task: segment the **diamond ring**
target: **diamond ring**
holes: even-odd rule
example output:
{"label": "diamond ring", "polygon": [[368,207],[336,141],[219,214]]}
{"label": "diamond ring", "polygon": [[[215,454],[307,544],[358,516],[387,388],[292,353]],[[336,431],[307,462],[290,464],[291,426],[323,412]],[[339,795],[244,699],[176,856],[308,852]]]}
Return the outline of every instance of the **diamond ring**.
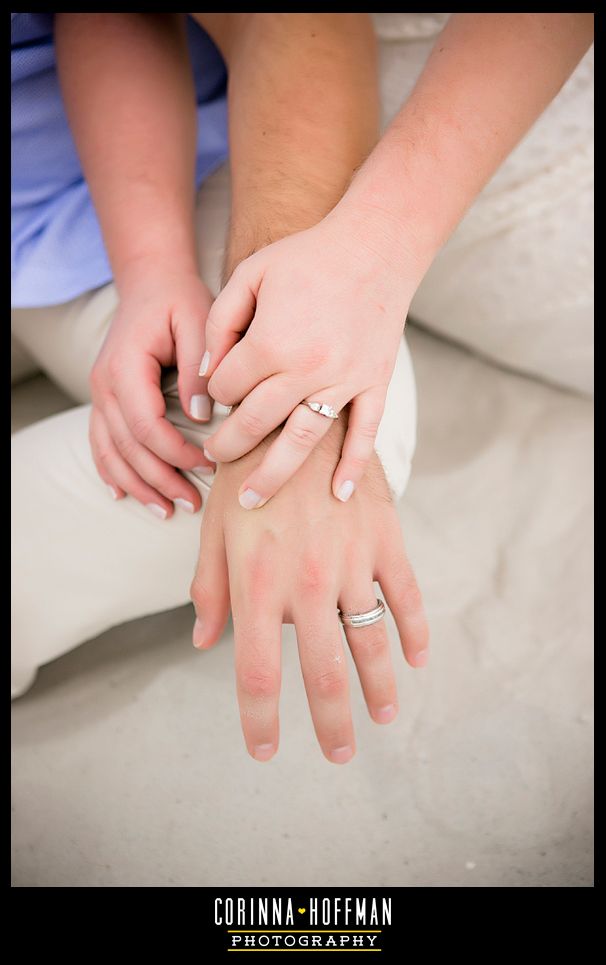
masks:
{"label": "diamond ring", "polygon": [[330,404],[313,401],[308,401],[304,400],[301,404],[305,405],[315,412],[332,419],[338,419],[338,414],[334,408]]}

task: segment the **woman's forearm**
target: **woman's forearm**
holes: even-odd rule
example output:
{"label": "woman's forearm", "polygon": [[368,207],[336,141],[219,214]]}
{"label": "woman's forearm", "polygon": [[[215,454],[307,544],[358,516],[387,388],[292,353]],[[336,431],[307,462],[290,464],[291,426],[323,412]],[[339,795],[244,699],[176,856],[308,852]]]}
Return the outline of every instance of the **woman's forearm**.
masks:
{"label": "woman's forearm", "polygon": [[196,271],[194,224],[195,96],[182,15],[123,13],[56,14],[55,35],[58,68],[66,109],[83,168],[94,201],[117,285],[130,268],[150,257],[165,267]]}
{"label": "woman's forearm", "polygon": [[367,14],[266,14],[193,14],[220,46],[229,68],[229,118],[232,191],[232,209],[225,271],[227,278],[239,261],[260,247],[319,222],[341,198],[353,174],[373,148],[378,137],[378,90],[375,37]]}
{"label": "woman's forearm", "polygon": [[483,186],[560,89],[590,45],[593,34],[592,14],[486,14],[453,14],[437,41],[413,92],[353,182],[340,207],[349,209],[361,239],[397,265],[421,276]]}

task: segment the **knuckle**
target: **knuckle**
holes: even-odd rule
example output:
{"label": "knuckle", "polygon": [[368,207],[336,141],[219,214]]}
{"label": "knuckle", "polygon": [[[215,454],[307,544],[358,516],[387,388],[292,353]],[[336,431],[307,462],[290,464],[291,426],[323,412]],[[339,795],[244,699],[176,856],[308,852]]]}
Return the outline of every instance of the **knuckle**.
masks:
{"label": "knuckle", "polygon": [[316,428],[298,423],[294,423],[286,428],[288,441],[297,449],[306,450],[314,447],[320,437],[320,432]]}
{"label": "knuckle", "polygon": [[239,410],[239,417],[241,426],[246,434],[256,439],[263,438],[266,434],[266,428],[261,417],[255,412],[247,408],[241,407]]}
{"label": "knuckle", "polygon": [[130,428],[136,440],[145,445],[150,436],[153,429],[154,423],[150,421],[147,417],[139,416],[133,419],[130,425]]}
{"label": "knuckle", "polygon": [[125,437],[119,436],[114,439],[115,445],[119,452],[127,462],[131,463],[137,451],[137,442],[131,437]]}
{"label": "knuckle", "polygon": [[401,606],[412,613],[423,610],[423,602],[421,592],[415,577],[410,570],[400,574],[397,585],[396,594],[397,599]]}
{"label": "knuckle", "polygon": [[89,385],[91,389],[91,393],[93,396],[98,395],[105,389],[106,380],[104,372],[100,365],[95,364],[92,369],[89,375]]}
{"label": "knuckle", "polygon": [[254,355],[261,359],[265,365],[271,365],[277,369],[282,367],[279,346],[276,342],[276,338],[271,338],[269,334],[262,330],[252,326],[246,333],[246,340]]}
{"label": "knuckle", "polygon": [[330,342],[317,340],[303,348],[298,359],[298,368],[306,374],[312,373],[323,366],[330,361],[334,349]]}
{"label": "knuckle", "polygon": [[366,421],[358,426],[356,430],[358,435],[365,440],[374,441],[378,432],[380,420],[378,418],[373,420]]}
{"label": "knuckle", "polygon": [[113,383],[121,379],[124,364],[122,359],[117,355],[110,355],[105,364],[108,376],[111,382]]}
{"label": "knuckle", "polygon": [[339,698],[345,695],[347,687],[347,683],[343,674],[336,670],[330,669],[314,673],[311,681],[313,690],[321,697],[330,698]]}
{"label": "knuckle", "polygon": [[221,319],[221,309],[216,307],[217,303],[217,301],[209,311],[206,321],[206,334],[215,337],[218,335],[222,328]]}
{"label": "knuckle", "polygon": [[365,469],[369,461],[370,455],[363,456],[356,454],[351,454],[347,456],[346,462],[352,469],[360,471]]}
{"label": "knuckle", "polygon": [[299,577],[299,583],[302,591],[308,595],[327,595],[331,587],[331,582],[330,573],[325,561],[318,559],[318,556],[307,554],[302,555]]}
{"label": "knuckle", "polygon": [[374,660],[383,657],[387,647],[387,642],[385,636],[380,633],[373,633],[370,628],[365,628],[361,631],[359,640],[356,643],[356,648],[359,654],[366,660]]}
{"label": "knuckle", "polygon": [[277,673],[254,667],[245,667],[240,670],[239,679],[241,692],[246,696],[252,698],[267,698],[275,696],[279,690],[279,679]]}
{"label": "knuckle", "polygon": [[260,537],[258,546],[248,554],[243,579],[245,597],[251,602],[267,599],[276,580],[275,567],[273,561],[273,549],[276,538],[271,532],[266,532]]}

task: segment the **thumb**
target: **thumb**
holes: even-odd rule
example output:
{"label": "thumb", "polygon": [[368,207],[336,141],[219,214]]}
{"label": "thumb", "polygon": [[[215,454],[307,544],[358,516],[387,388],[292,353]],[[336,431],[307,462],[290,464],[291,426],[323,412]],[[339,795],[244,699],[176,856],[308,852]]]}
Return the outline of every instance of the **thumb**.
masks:
{"label": "thumb", "polygon": [[212,519],[207,510],[203,518],[201,536],[200,553],[195,575],[190,588],[190,595],[194,604],[196,619],[193,632],[193,644],[199,649],[208,649],[218,641],[224,629],[229,613],[229,577],[222,528],[219,517]]}
{"label": "thumb", "polygon": [[262,274],[259,260],[252,256],[239,265],[211,307],[206,323],[206,344],[199,370],[200,375],[209,378],[232,347],[238,342],[241,335],[248,327],[255,313],[257,294],[261,282]]}
{"label": "thumb", "polygon": [[175,349],[178,372],[178,391],[184,413],[190,418],[198,422],[208,422],[212,414],[212,401],[208,394],[208,379],[199,376],[199,362],[205,348],[204,327],[204,317],[201,315],[197,317],[192,314],[174,324]]}

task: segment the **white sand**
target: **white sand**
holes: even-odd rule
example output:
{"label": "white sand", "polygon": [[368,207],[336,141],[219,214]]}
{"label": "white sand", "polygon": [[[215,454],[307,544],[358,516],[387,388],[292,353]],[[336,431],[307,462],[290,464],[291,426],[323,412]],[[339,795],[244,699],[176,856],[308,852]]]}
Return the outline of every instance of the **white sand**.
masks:
{"label": "white sand", "polygon": [[[14,704],[14,884],[18,886],[238,885],[413,886],[590,886],[592,882],[592,567],[592,404],[587,400],[505,372],[417,330],[409,335],[419,384],[420,440],[411,483],[400,510],[407,545],[425,595],[432,633],[432,660],[425,672],[407,668],[392,637],[402,711],[396,724],[380,728],[369,720],[354,675],[352,688],[358,752],[352,764],[339,768],[326,763],[316,746],[303,689],[292,628],[285,628],[281,752],[269,765],[259,765],[245,755],[234,693],[231,635],[206,655],[194,652],[190,644],[192,616],[188,608],[148,618],[110,632],[43,669],[31,691]],[[40,377],[15,389],[15,425],[22,425],[65,404]]]}

